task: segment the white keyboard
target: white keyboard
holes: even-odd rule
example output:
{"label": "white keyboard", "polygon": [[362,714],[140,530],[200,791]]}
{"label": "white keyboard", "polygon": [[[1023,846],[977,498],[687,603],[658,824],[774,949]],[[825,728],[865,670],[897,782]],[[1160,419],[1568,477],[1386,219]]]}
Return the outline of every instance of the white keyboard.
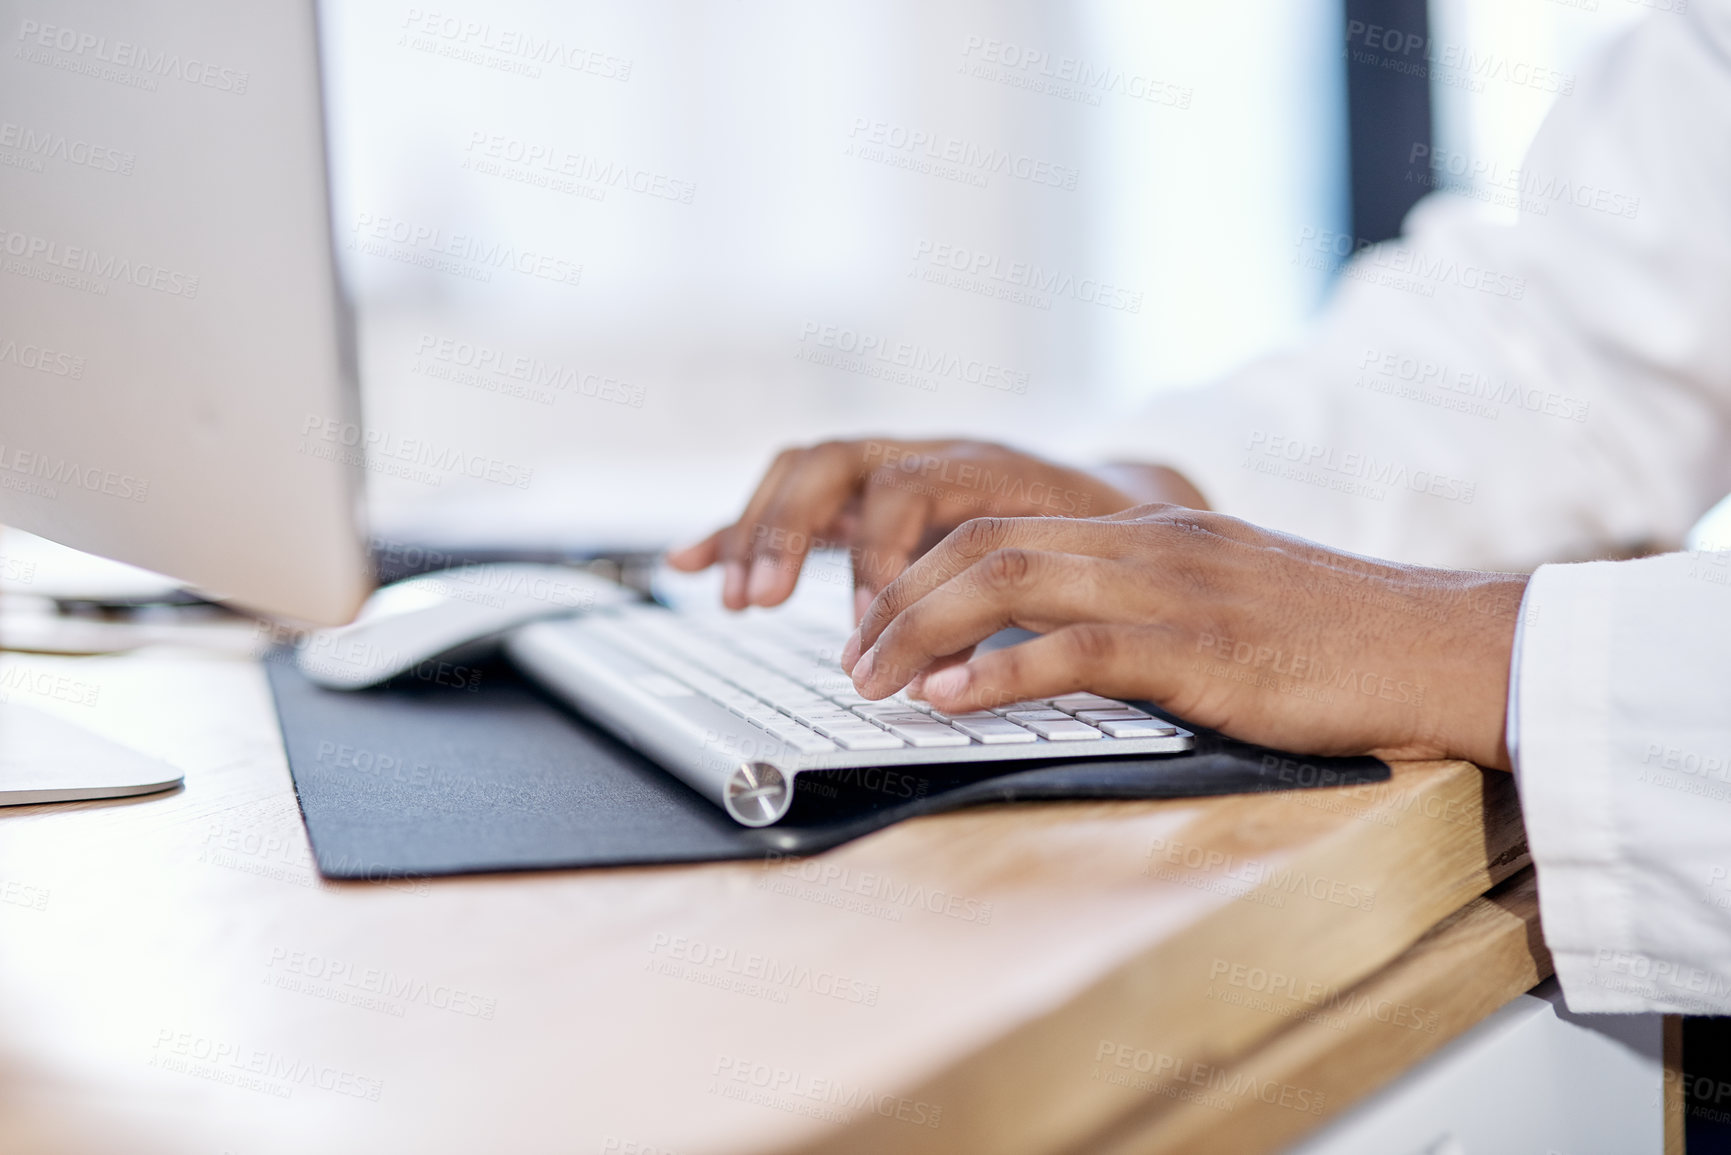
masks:
{"label": "white keyboard", "polygon": [[877,703],[859,696],[835,657],[843,640],[832,634],[777,621],[691,618],[653,612],[622,616],[603,633],[746,720],[808,753],[954,747],[1175,736],[1177,728],[1123,702],[1088,693],[1020,702],[989,711],[949,716],[901,693]]}
{"label": "white keyboard", "polygon": [[642,605],[526,626],[507,645],[518,666],[576,707],[742,817],[730,799],[749,789],[737,781],[742,770],[756,803],[782,789],[781,813],[791,796],[791,778],[798,771],[847,767],[1174,753],[1190,748],[1193,735],[1123,701],[1084,692],[1014,703],[991,710],[949,716],[901,693],[877,703],[859,696],[837,661],[844,634],[776,615],[695,616]]}

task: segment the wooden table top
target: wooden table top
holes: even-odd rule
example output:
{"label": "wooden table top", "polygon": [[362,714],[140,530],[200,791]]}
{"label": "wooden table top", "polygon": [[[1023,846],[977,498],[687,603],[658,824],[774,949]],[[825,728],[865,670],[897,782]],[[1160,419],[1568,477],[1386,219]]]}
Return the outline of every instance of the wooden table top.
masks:
{"label": "wooden table top", "polygon": [[[1460,763],[1403,763],[1387,785],[1220,799],[1000,806],[910,821],[813,859],[335,884],[313,869],[262,672],[249,658],[160,647],[113,658],[0,654],[0,691],[183,767],[185,787],[151,799],[0,809],[0,1149],[23,1152],[673,1152],[737,1152],[779,1149],[1035,1152],[1086,1146],[1292,1024],[1292,992],[1341,991],[1383,967],[1438,923],[1528,861],[1510,779]],[[1326,1113],[1294,1087],[1293,1116]]]}

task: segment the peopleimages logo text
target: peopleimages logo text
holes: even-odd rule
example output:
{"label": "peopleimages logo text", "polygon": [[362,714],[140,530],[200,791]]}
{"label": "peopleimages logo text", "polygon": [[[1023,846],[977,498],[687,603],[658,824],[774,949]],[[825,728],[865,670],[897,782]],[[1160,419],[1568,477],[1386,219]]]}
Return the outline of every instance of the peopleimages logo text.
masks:
{"label": "peopleimages logo text", "polygon": [[1249,436],[1246,448],[1252,461],[1284,462],[1302,468],[1391,489],[1403,489],[1470,504],[1476,496],[1476,482],[1428,470],[1411,469],[1404,464],[1362,452],[1340,451],[1333,447],[1254,429]]}
{"label": "peopleimages logo text", "polygon": [[977,286],[996,286],[1013,294],[1028,295],[1038,307],[1049,308],[1049,298],[1062,297],[1123,312],[1141,313],[1144,293],[1024,261],[1008,261],[994,254],[953,244],[921,239],[916,242],[914,257],[915,272],[931,283],[948,284],[978,292]]}
{"label": "peopleimages logo text", "polygon": [[581,283],[584,265],[557,256],[469,234],[449,232],[441,228],[385,215],[363,212],[357,215],[350,243],[371,255],[392,256],[390,249],[367,247],[396,245],[409,257],[408,262],[441,271],[452,271],[439,263],[442,257],[458,263],[488,280],[491,269],[502,269],[560,284],[576,286]]}
{"label": "peopleimages logo text", "polygon": [[21,342],[11,337],[0,335],[0,364],[10,363],[20,368],[54,376],[76,379],[82,378],[86,362],[84,357],[29,342]]}
{"label": "peopleimages logo text", "polygon": [[884,161],[899,155],[912,163],[918,172],[933,164],[954,166],[960,172],[983,179],[996,174],[1069,191],[1076,189],[1080,174],[1076,168],[994,146],[987,146],[939,132],[856,115],[849,129],[850,147],[862,158]]}
{"label": "peopleimages logo text", "polygon": [[131,175],[137,158],[132,153],[61,133],[5,121],[0,123],[0,149],[10,149],[37,160],[54,160],[99,171]]}
{"label": "peopleimages logo text", "polygon": [[0,486],[33,492],[51,499],[59,495],[53,489],[27,488],[12,483],[5,475],[16,474],[55,486],[61,485],[124,500],[142,502],[148,498],[149,481],[128,474],[82,464],[67,458],[21,448],[0,442]]}
{"label": "peopleimages logo text", "polygon": [[246,93],[250,77],[249,72],[216,64],[165,50],[156,50],[137,44],[77,30],[72,28],[25,19],[21,21],[17,39],[29,47],[48,49],[115,67],[131,69],[156,77],[178,79],[189,84],[239,95]]}
{"label": "peopleimages logo text", "polygon": [[136,261],[111,252],[105,253],[86,246],[71,245],[35,234],[14,230],[0,222],[0,251],[7,256],[64,270],[71,274],[91,278],[98,289],[102,282],[123,282],[142,288],[189,299],[196,298],[200,284],[200,277],[148,262]]}
{"label": "peopleimages logo text", "polygon": [[354,423],[308,414],[303,423],[303,447],[322,441],[330,448],[350,451],[337,454],[313,454],[371,468],[380,463],[397,463],[432,471],[432,477],[444,473],[525,489],[534,477],[532,468],[418,438],[410,438]]}

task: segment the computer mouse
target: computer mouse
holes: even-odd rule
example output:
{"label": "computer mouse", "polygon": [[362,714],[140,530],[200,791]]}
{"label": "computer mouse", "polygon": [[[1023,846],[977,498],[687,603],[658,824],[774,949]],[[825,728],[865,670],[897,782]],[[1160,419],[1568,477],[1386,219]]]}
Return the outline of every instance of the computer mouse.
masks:
{"label": "computer mouse", "polygon": [[330,689],[359,690],[407,674],[423,672],[447,685],[462,674],[449,667],[479,660],[491,652],[506,631],[530,621],[642,600],[634,590],[581,570],[554,564],[503,563],[468,566],[423,574],[382,587],[371,596],[353,624],[309,633],[298,647],[297,666],[311,682]]}

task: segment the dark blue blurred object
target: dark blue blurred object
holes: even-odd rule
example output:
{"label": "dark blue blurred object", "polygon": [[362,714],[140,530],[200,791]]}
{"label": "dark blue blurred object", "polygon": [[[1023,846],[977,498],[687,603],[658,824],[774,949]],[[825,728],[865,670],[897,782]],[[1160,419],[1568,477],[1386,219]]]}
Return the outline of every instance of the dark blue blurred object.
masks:
{"label": "dark blue blurred object", "polygon": [[1344,0],[1344,50],[1348,100],[1351,214],[1355,248],[1398,236],[1402,219],[1414,203],[1431,189],[1429,157],[1432,143],[1430,74],[1433,55],[1426,0]]}

